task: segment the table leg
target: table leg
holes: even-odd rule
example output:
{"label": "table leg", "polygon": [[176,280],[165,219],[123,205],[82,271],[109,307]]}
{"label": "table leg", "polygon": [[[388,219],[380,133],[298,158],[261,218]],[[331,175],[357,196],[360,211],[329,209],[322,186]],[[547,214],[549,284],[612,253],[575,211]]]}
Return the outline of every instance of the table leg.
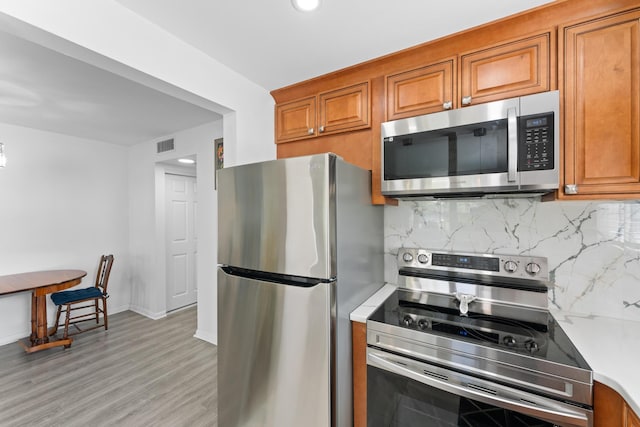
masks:
{"label": "table leg", "polygon": [[68,348],[74,339],[70,338],[55,340],[49,340],[47,324],[46,294],[39,295],[34,291],[32,295],[32,302],[31,317],[32,330],[29,343],[20,341],[26,352],[31,353],[37,351],[59,346],[64,346]]}
{"label": "table leg", "polygon": [[30,339],[32,343],[35,342],[37,336],[36,325],[36,297],[35,292],[32,292],[31,305],[31,334]]}
{"label": "table leg", "polygon": [[36,340],[35,344],[37,345],[47,343],[49,340],[48,336],[47,321],[46,296],[36,296]]}

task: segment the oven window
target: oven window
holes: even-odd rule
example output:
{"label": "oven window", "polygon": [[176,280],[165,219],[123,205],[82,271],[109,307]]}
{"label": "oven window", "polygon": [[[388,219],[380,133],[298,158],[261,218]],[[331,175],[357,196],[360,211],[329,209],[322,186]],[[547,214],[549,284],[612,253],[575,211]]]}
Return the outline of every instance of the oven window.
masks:
{"label": "oven window", "polygon": [[367,427],[420,427],[424,426],[443,427],[552,427],[553,424],[511,411],[455,395],[398,375],[368,365],[367,370]]}
{"label": "oven window", "polygon": [[508,168],[507,148],[508,144],[507,119],[502,120],[393,137],[384,139],[384,172],[386,180],[456,176],[507,172]]}

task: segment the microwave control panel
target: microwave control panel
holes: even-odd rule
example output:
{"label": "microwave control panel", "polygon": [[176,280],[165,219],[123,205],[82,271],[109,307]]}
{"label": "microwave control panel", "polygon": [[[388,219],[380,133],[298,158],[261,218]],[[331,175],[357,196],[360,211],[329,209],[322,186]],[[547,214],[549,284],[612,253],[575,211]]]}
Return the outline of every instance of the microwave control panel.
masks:
{"label": "microwave control panel", "polygon": [[554,168],[554,113],[539,114],[519,117],[518,130],[518,171],[524,171],[545,170]]}

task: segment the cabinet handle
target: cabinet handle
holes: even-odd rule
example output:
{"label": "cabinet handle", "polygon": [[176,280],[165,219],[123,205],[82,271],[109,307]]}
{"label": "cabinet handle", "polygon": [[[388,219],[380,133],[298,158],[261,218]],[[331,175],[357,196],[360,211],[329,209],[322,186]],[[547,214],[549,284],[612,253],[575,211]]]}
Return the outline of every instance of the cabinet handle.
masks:
{"label": "cabinet handle", "polygon": [[315,134],[314,133],[314,128],[309,128],[308,130],[308,134],[311,135]]}
{"label": "cabinet handle", "polygon": [[466,96],[462,98],[462,105],[470,105],[472,101],[472,97],[470,96]]}
{"label": "cabinet handle", "polygon": [[443,109],[448,110],[452,108],[452,101],[448,101],[443,103]]}
{"label": "cabinet handle", "polygon": [[578,194],[578,189],[577,185],[573,184],[567,185],[566,184],[564,190],[566,194]]}
{"label": "cabinet handle", "polygon": [[325,129],[324,126],[320,126],[319,128],[319,132],[321,133],[324,132]]}

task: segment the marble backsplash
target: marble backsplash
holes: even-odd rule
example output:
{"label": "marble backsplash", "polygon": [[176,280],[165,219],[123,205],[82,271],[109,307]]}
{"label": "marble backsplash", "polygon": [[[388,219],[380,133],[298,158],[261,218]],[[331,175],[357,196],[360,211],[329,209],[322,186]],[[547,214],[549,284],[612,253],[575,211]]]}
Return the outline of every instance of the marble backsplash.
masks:
{"label": "marble backsplash", "polygon": [[530,199],[494,199],[496,200],[400,202],[398,206],[385,206],[385,281],[397,284],[396,256],[400,247],[413,247],[457,251],[502,254],[543,256],[548,258],[552,287],[549,292],[549,307],[554,310],[580,314],[605,316],[640,321],[640,202],[542,202]]}

